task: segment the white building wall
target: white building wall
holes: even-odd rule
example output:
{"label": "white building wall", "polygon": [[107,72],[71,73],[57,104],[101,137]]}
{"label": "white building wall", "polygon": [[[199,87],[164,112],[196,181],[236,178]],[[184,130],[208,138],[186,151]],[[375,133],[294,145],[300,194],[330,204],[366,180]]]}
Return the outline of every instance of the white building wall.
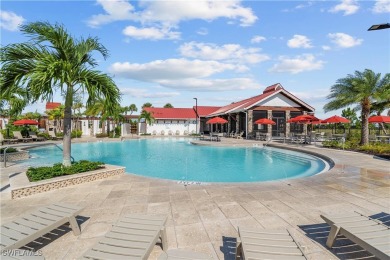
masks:
{"label": "white building wall", "polygon": [[177,135],[176,132],[178,132],[178,135],[185,135],[192,134],[196,133],[196,120],[194,119],[182,120],[162,120],[158,119],[151,125],[148,124],[146,128],[146,133],[154,135],[169,135],[170,131],[173,135]]}
{"label": "white building wall", "polygon": [[258,103],[257,105],[262,106],[270,106],[289,107],[299,107],[301,106],[287,97],[279,93],[277,95],[269,97]]}

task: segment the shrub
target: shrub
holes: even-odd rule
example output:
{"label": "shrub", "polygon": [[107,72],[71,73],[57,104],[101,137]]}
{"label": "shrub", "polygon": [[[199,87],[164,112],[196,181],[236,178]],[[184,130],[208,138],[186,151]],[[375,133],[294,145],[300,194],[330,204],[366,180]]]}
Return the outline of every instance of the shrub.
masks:
{"label": "shrub", "polygon": [[99,133],[101,134],[96,134],[96,138],[103,138],[108,137],[108,134],[104,133]]}
{"label": "shrub", "polygon": [[[11,148],[13,147],[9,148],[6,150],[6,153],[12,153],[17,152],[19,151],[15,148]],[[0,154],[4,154],[4,152],[5,148],[1,148],[0,150]]]}
{"label": "shrub", "polygon": [[142,133],[139,135],[144,136],[150,136],[152,134],[150,133]]}
{"label": "shrub", "polygon": [[28,168],[26,174],[30,181],[33,182],[41,180],[49,179],[65,175],[70,175],[84,172],[91,171],[105,167],[103,162],[93,162],[84,160],[80,160],[80,161],[72,163],[72,165],[68,167],[65,167],[60,163],[55,164],[51,167],[38,167],[36,168],[32,167]]}
{"label": "shrub", "polygon": [[71,133],[71,138],[80,138],[82,135],[82,131],[80,130],[73,130]]}

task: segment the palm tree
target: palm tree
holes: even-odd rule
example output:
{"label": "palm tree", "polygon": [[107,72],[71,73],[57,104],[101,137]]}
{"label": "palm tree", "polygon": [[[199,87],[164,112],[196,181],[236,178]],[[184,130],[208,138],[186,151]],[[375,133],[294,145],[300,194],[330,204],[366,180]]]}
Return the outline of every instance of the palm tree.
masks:
{"label": "palm tree", "polygon": [[137,106],[134,104],[132,104],[128,106],[128,110],[130,113],[131,116],[133,112],[137,112],[138,110]]}
{"label": "palm tree", "polygon": [[389,93],[390,85],[390,73],[386,73],[382,79],[380,73],[376,74],[371,70],[367,69],[363,72],[355,71],[354,75],[349,74],[346,78],[342,78],[337,80],[335,85],[331,86],[331,93],[327,98],[332,100],[324,106],[325,112],[342,108],[355,104],[361,107],[362,127],[360,144],[363,145],[368,144],[368,120],[372,107],[373,102],[380,100],[383,93]]}
{"label": "palm tree", "polygon": [[100,121],[102,126],[102,132],[103,134],[106,133],[106,120],[107,118],[105,101],[101,98],[98,98],[98,99],[88,106],[87,107],[85,113],[87,116],[91,116],[96,117],[96,116],[100,117]]}
{"label": "palm tree", "polygon": [[142,111],[139,117],[141,120],[141,118],[145,119],[145,122],[150,125],[155,121],[155,119],[151,113],[145,110],[142,110]]}
{"label": "palm tree", "polygon": [[92,56],[92,52],[96,51],[102,55],[105,60],[108,56],[108,51],[97,39],[92,37],[77,39],[73,38],[61,24],[52,25],[47,22],[36,22],[20,26],[20,30],[30,38],[30,42],[11,44],[1,48],[1,85],[3,90],[8,93],[12,93],[16,87],[25,88],[31,96],[29,101],[34,102],[40,99],[50,101],[56,89],[62,92],[65,97],[63,152],[63,166],[71,166],[71,124],[73,97],[76,92],[80,91],[88,94],[87,104],[91,104],[98,96],[103,96],[107,103],[107,109],[112,109],[120,102],[120,92],[113,80],[108,75],[93,69],[98,64]]}
{"label": "palm tree", "polygon": [[62,126],[61,124],[62,120],[64,117],[64,113],[65,109],[64,105],[61,105],[51,110],[46,111],[45,113],[48,115],[48,119],[51,120],[55,122],[56,129],[56,133],[62,130]]}

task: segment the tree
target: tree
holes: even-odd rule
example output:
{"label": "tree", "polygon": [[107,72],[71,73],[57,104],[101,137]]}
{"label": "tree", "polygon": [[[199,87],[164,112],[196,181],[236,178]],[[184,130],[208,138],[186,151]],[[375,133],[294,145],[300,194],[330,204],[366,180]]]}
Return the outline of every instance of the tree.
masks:
{"label": "tree", "polygon": [[11,44],[1,48],[1,85],[6,95],[10,95],[16,88],[22,88],[30,94],[29,101],[34,102],[40,99],[50,101],[55,91],[59,91],[65,95],[64,125],[63,152],[63,166],[71,166],[71,125],[73,98],[75,93],[80,91],[88,94],[87,104],[91,104],[98,96],[102,96],[106,101],[108,110],[113,108],[120,102],[120,92],[113,80],[106,74],[94,69],[97,65],[97,61],[92,57],[92,52],[96,51],[102,55],[105,60],[108,56],[108,50],[100,44],[98,39],[93,37],[74,39],[61,24],[52,25],[47,22],[35,22],[20,26],[20,30],[31,39],[27,42]]}
{"label": "tree", "polygon": [[141,120],[141,118],[145,119],[145,122],[150,125],[155,121],[155,119],[151,113],[145,110],[142,110],[142,111],[139,117]]}
{"label": "tree", "polygon": [[390,86],[390,73],[386,73],[382,79],[380,73],[376,74],[371,70],[367,69],[363,72],[355,71],[354,75],[349,74],[346,78],[342,78],[337,80],[335,85],[331,86],[331,93],[327,98],[332,100],[324,106],[324,111],[326,112],[346,107],[355,104],[361,107],[362,127],[360,144],[363,145],[368,144],[368,118],[370,114],[373,102],[381,99],[381,94],[389,92]]}
{"label": "tree", "polygon": [[173,108],[173,106],[169,103],[168,103],[164,105],[164,108]]}
{"label": "tree", "polygon": [[148,103],[144,103],[142,106],[142,109],[146,107],[153,107],[151,103],[147,102]]}
{"label": "tree", "polygon": [[64,105],[61,105],[53,109],[49,110],[45,112],[48,116],[48,119],[51,120],[55,121],[56,131],[57,132],[62,131],[62,127],[61,123],[63,118],[64,118],[64,113],[65,109]]}
{"label": "tree", "polygon": [[138,110],[137,106],[134,104],[132,104],[128,106],[128,110],[130,113],[131,116],[133,112],[137,112]]}
{"label": "tree", "polygon": [[348,107],[348,108],[342,110],[341,116],[346,118],[350,120],[352,122],[349,124],[355,126],[358,120],[356,113],[356,111]]}

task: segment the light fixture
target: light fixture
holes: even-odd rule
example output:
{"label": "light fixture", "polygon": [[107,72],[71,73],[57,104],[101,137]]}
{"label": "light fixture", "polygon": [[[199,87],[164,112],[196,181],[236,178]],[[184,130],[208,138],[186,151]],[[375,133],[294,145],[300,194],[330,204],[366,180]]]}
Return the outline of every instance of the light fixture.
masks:
{"label": "light fixture", "polygon": [[382,24],[372,25],[368,30],[368,31],[377,30],[386,29],[390,28],[390,23],[386,23]]}

